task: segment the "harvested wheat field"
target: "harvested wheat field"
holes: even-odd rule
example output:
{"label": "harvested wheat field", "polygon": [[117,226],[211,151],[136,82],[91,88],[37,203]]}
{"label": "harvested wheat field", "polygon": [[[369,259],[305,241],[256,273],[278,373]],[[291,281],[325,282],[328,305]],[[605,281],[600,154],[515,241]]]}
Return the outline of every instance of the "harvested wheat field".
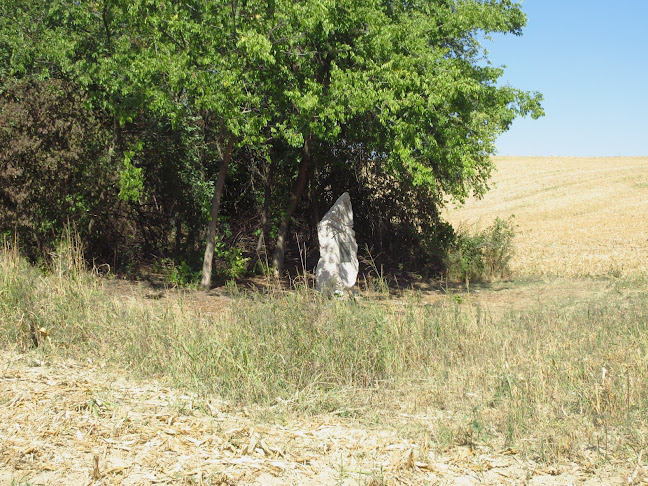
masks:
{"label": "harvested wheat field", "polygon": [[513,215],[517,227],[515,244],[516,254],[512,262],[512,270],[515,275],[586,276],[595,276],[624,273],[647,268],[648,256],[648,157],[594,158],[562,157],[495,157],[496,170],[494,174],[490,192],[481,200],[469,200],[464,206],[448,210],[446,215],[453,224],[462,224],[468,228],[488,226],[496,217],[507,218]]}

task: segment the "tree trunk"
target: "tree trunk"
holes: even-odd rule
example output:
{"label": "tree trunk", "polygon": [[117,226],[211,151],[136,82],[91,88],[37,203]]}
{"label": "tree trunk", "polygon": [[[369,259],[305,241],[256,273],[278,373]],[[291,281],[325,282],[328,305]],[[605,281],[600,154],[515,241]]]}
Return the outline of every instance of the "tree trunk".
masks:
{"label": "tree trunk", "polygon": [[182,250],[181,245],[182,247],[182,223],[180,219],[180,215],[176,211],[175,220],[175,252],[176,256],[181,254]]}
{"label": "tree trunk", "polygon": [[264,204],[259,234],[256,247],[256,254],[250,261],[248,268],[248,272],[252,271],[256,264],[261,258],[261,253],[263,253],[267,263],[267,254],[265,241],[268,228],[270,209],[271,190],[274,178],[274,175],[277,163],[272,149],[271,148],[270,155],[271,162],[267,171],[264,190]]}
{"label": "tree trunk", "polygon": [[234,135],[230,135],[227,147],[225,152],[221,158],[221,163],[219,173],[211,206],[211,219],[208,227],[207,236],[207,242],[204,256],[202,273],[201,286],[202,290],[208,290],[211,284],[212,268],[216,231],[218,224],[218,217],[224,184],[234,143]]}
{"label": "tree trunk", "polygon": [[[113,182],[118,183],[119,179],[119,165],[121,162],[121,128],[116,114],[113,114],[113,131],[111,143],[107,148],[108,166],[112,168],[113,170],[112,174]],[[98,203],[97,207],[103,207],[107,194],[106,188],[109,184],[102,184],[98,199]],[[96,222],[96,214],[92,214],[88,223],[88,234],[91,235]]]}
{"label": "tree trunk", "polygon": [[312,133],[309,133],[304,142],[303,152],[303,156],[300,164],[298,176],[290,201],[289,207],[284,218],[281,222],[279,229],[272,263],[275,275],[279,276],[284,268],[284,263],[286,244],[286,239],[289,223],[306,186],[308,169],[311,158],[310,148]]}

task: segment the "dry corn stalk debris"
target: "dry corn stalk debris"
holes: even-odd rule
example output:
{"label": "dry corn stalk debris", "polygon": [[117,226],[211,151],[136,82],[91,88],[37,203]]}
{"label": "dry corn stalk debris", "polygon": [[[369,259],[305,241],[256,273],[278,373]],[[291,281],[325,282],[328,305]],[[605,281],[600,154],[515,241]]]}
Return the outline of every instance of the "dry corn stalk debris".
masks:
{"label": "dry corn stalk debris", "polygon": [[100,368],[71,361],[53,360],[46,365],[35,356],[6,352],[0,359],[0,484],[15,484],[98,485],[217,484],[223,485],[344,484],[433,484],[456,485],[483,484],[520,484],[520,480],[528,480],[528,484],[609,484],[618,484],[622,477],[636,484],[646,476],[632,471],[597,471],[595,475],[574,465],[547,471],[520,457],[511,449],[493,453],[477,448],[457,447],[443,454],[436,454],[387,428],[367,428],[332,414],[300,419],[281,425],[256,422],[245,410],[235,411],[224,402],[192,396],[152,381],[135,381]]}

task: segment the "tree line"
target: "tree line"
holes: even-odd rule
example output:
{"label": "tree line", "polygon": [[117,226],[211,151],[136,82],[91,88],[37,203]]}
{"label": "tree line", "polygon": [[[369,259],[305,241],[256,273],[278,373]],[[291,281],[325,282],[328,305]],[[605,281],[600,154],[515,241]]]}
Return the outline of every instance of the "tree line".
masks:
{"label": "tree line", "polygon": [[443,204],[487,191],[495,139],[519,116],[542,116],[541,95],[498,84],[504,69],[491,65],[480,41],[491,33],[520,35],[527,19],[520,5],[509,0],[267,0],[5,0],[0,7],[0,235],[18,239],[23,252],[35,260],[50,248],[67,225],[73,224],[83,240],[88,257],[123,267],[170,257],[202,272],[202,287],[210,286],[213,269],[229,275],[271,267],[279,274],[306,249],[306,259],[317,258],[317,222],[343,191],[352,194],[358,243],[390,265],[432,272],[438,271],[454,231],[438,215]]}

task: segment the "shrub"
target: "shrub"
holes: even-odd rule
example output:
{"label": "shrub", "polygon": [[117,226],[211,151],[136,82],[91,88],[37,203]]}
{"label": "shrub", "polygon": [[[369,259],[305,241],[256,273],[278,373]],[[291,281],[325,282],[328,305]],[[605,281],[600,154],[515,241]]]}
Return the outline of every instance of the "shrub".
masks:
{"label": "shrub", "polygon": [[105,149],[108,139],[108,132],[101,124],[98,114],[85,107],[86,100],[76,85],[57,80],[22,80],[4,85],[3,95],[0,99],[0,233],[13,235],[20,239],[22,250],[34,261],[53,250],[57,239],[62,236],[66,224],[71,223],[78,228],[85,242],[92,238],[101,240],[101,222],[107,218],[106,209],[110,207],[111,166]]}
{"label": "shrub", "polygon": [[172,258],[163,258],[155,264],[152,267],[155,272],[159,272],[164,280],[178,287],[197,287],[201,274],[201,270],[196,270],[197,265],[192,265],[185,260],[183,258],[178,265]]}
{"label": "shrub", "polygon": [[509,263],[514,253],[513,242],[515,233],[512,217],[505,220],[498,217],[491,226],[479,232],[471,233],[461,229],[457,231],[454,241],[450,246],[446,259],[446,270],[448,278],[454,280],[464,280],[468,286],[471,280],[482,280],[505,277],[510,274]]}

